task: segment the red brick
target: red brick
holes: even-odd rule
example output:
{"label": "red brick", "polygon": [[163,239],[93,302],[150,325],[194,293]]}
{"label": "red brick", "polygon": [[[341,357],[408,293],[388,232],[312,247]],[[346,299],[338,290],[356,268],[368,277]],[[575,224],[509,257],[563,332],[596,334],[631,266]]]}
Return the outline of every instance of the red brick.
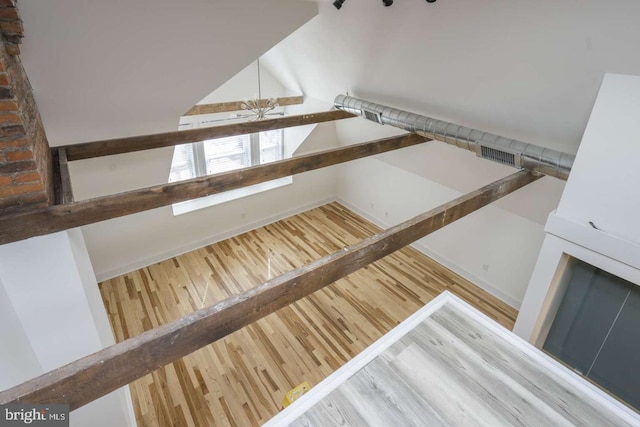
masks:
{"label": "red brick", "polygon": [[16,162],[21,161],[30,160],[34,158],[34,153],[30,150],[21,150],[19,151],[12,151],[4,152],[5,157],[8,162]]}
{"label": "red brick", "polygon": [[5,47],[7,54],[12,56],[16,56],[20,55],[20,48],[18,44],[9,43],[5,43]]}
{"label": "red brick", "polygon": [[12,184],[12,177],[9,175],[0,175],[0,186],[3,186]]}
{"label": "red brick", "polygon": [[52,174],[51,169],[51,156],[46,137],[29,82],[19,59],[10,55],[19,53],[19,47],[23,34],[23,25],[19,18],[19,11],[15,10],[16,0],[0,0],[0,167],[1,187],[0,198],[0,212],[18,212],[31,209],[37,206],[46,206],[53,197],[52,186],[49,178]]}
{"label": "red brick", "polygon": [[0,0],[0,7],[6,7],[4,8],[12,7],[16,7],[17,0]]}
{"label": "red brick", "polygon": [[25,138],[21,138],[17,139],[0,140],[0,150],[6,149],[9,148],[23,148],[28,147],[30,146],[29,141]]}
{"label": "red brick", "polygon": [[0,100],[0,111],[5,112],[16,112],[20,110],[16,101],[8,100]]}
{"label": "red brick", "polygon": [[[15,93],[12,87],[0,87],[0,99],[14,99],[15,95]],[[1,61],[0,64],[1,66]]]}
{"label": "red brick", "polygon": [[20,195],[24,194],[42,192],[44,189],[42,183],[38,182],[37,183],[15,184],[11,186],[5,187],[0,187],[0,198],[11,197]]}
{"label": "red brick", "polygon": [[40,181],[41,178],[39,173],[37,172],[29,172],[27,173],[16,175],[13,180],[17,183],[24,183],[29,182]]}
{"label": "red brick", "polygon": [[7,174],[11,173],[32,171],[37,170],[37,166],[35,161],[31,160],[29,161],[17,162],[3,163],[5,164],[0,163],[0,174]]}
{"label": "red brick", "polygon": [[6,8],[0,8],[0,20],[19,20],[18,12],[16,8],[12,7],[8,7]]}
{"label": "red brick", "polygon": [[19,33],[23,33],[24,31],[23,24],[19,21],[1,21],[0,24],[0,29],[2,32]]}
{"label": "red brick", "polygon": [[22,138],[27,135],[24,126],[20,125],[11,125],[9,126],[0,127],[0,138],[8,138],[15,139]]}
{"label": "red brick", "polygon": [[6,49],[7,49],[7,53],[12,54],[9,49],[9,45],[12,44],[19,45],[22,41],[23,35],[19,33],[20,34],[10,34],[6,32],[2,31],[3,41],[7,44]]}
{"label": "red brick", "polygon": [[14,125],[21,124],[22,121],[20,116],[16,114],[12,113],[6,113],[4,114],[0,114],[0,125],[6,124],[9,125],[16,124]]}

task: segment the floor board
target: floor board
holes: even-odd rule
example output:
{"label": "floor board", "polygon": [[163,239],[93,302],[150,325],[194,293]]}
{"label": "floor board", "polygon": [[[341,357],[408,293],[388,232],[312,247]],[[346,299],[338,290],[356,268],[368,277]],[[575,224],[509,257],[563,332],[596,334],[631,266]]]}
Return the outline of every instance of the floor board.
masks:
{"label": "floor board", "polygon": [[[284,393],[304,381],[315,385],[444,290],[451,291],[511,330],[517,314],[515,310],[412,248],[405,248],[287,307],[131,384],[134,407],[139,426],[160,426],[261,425],[279,411]],[[381,230],[337,203],[331,203],[261,228],[109,280],[100,284],[101,293],[117,342],[176,319],[231,295],[245,291],[269,279],[359,241]]]}
{"label": "floor board", "polygon": [[495,325],[482,324],[471,317],[472,310],[459,303],[445,303],[427,317],[422,317],[414,326],[392,332],[384,338],[386,349],[378,342],[380,351],[364,360],[360,357],[328,382],[313,390],[300,401],[272,420],[270,425],[313,426],[484,426],[488,427],[509,426],[625,426],[638,425],[629,416],[614,409],[600,396],[590,392],[586,381],[569,381],[563,369],[545,364],[540,351],[536,354],[520,342],[498,332]]}

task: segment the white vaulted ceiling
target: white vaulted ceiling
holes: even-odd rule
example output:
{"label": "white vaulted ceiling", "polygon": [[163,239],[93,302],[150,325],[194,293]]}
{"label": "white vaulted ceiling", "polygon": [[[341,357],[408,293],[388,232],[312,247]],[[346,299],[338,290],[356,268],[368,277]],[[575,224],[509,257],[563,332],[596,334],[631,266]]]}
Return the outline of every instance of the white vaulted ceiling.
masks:
{"label": "white vaulted ceiling", "polygon": [[54,146],[85,141],[175,130],[180,116],[202,98],[244,68],[259,56],[318,13],[314,3],[291,0],[125,0],[20,0],[19,8],[25,29],[21,58],[31,82],[50,143]]}
{"label": "white vaulted ceiling", "polygon": [[[438,0],[434,3],[417,0],[396,0],[392,6],[384,8],[380,0],[347,0],[339,11],[329,2],[319,2],[319,15],[267,53],[262,61],[286,86],[329,102],[339,93],[349,92],[353,96],[569,153],[576,153],[604,73],[640,74],[640,56],[635,54],[640,41],[640,27],[636,22],[640,12],[640,3],[621,0],[606,2],[594,0],[558,2],[546,0],[532,2],[514,1]],[[473,154],[437,143],[410,149],[410,156],[401,151],[383,156],[385,161],[461,192],[467,192],[512,170],[477,158]],[[503,208],[544,225],[548,213],[556,207],[564,186],[564,182],[551,178],[546,178],[497,203]],[[365,131],[345,122],[337,122],[338,136],[353,143]]]}
{"label": "white vaulted ceiling", "polygon": [[640,39],[640,26],[636,24],[640,11],[640,3],[623,0],[605,2],[594,0],[557,2],[553,1],[444,0],[428,3],[423,0],[396,0],[391,7],[383,7],[380,0],[346,0],[340,11],[327,2],[319,2],[320,15],[269,52],[263,62],[290,87],[299,87],[306,95],[328,100],[348,90],[354,96],[429,115],[571,153],[576,151],[604,73],[640,74],[640,56],[636,54]]}
{"label": "white vaulted ceiling", "polygon": [[[621,0],[552,2],[448,0],[396,0],[390,8],[375,0],[346,0],[341,10],[334,9],[331,0],[225,0],[140,0],[112,2],[93,0],[21,0],[19,7],[26,25],[22,58],[33,85],[51,145],[173,130],[181,114],[265,52],[262,63],[288,91],[329,102],[340,92],[570,153],[576,152],[604,72],[640,74],[640,56],[635,54],[640,38],[640,28],[635,21],[640,14],[640,3]],[[391,153],[384,160],[463,193],[506,173],[504,167],[473,158],[472,154],[434,143],[411,150],[411,155]],[[500,204],[508,210],[543,224],[549,211],[556,208],[564,183],[547,177]],[[144,185],[166,181],[171,152],[158,153],[158,166],[144,176]],[[335,124],[342,143],[354,142],[362,130],[345,122]],[[119,170],[117,165],[103,162],[102,169]]]}

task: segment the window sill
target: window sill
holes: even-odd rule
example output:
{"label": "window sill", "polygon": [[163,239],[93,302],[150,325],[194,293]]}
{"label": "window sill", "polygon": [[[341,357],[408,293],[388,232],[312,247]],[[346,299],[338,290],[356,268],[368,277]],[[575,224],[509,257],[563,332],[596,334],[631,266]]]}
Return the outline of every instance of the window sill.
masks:
{"label": "window sill", "polygon": [[173,204],[172,207],[174,216],[185,214],[197,210],[228,202],[262,192],[288,185],[293,182],[292,176],[286,177],[229,191],[179,203]]}

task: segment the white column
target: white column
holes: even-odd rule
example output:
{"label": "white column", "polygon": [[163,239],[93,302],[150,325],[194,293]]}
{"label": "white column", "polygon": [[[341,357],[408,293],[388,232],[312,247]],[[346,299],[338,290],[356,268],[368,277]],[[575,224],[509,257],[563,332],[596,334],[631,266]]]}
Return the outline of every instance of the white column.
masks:
{"label": "white column", "polygon": [[[57,368],[112,344],[114,341],[80,229],[33,238],[0,246],[0,278],[6,298],[0,294],[1,304],[13,310],[2,311],[1,316],[11,322],[14,333],[3,332],[3,336],[12,341],[3,348],[2,359],[13,364],[21,374],[18,383],[38,374]],[[127,386],[71,413],[71,425],[113,426],[118,425],[127,426],[136,425]],[[26,360],[20,362],[11,359],[22,359],[25,353]]]}

